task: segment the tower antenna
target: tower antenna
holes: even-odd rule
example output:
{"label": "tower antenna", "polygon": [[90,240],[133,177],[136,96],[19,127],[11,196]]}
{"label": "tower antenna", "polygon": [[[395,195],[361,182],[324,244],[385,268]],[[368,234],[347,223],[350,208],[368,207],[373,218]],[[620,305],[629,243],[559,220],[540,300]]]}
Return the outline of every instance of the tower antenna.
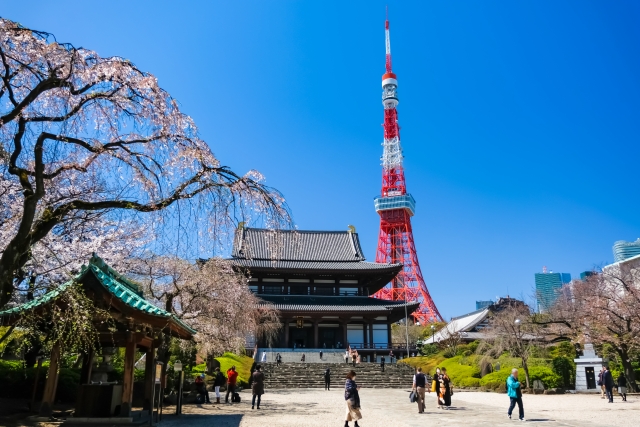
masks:
{"label": "tower antenna", "polygon": [[380,228],[375,262],[384,263],[402,264],[403,268],[391,282],[375,294],[374,297],[388,300],[412,302],[419,301],[420,305],[417,311],[413,313],[414,320],[422,325],[443,320],[429,293],[420,269],[412,231],[411,218],[415,211],[415,199],[407,192],[403,166],[403,158],[399,131],[397,107],[398,103],[397,90],[398,82],[392,68],[388,13],[385,22],[385,44],[386,50],[385,73],[382,77],[382,101],[384,108],[384,133],[382,163],[383,171],[381,195],[374,200],[375,208],[380,217]]}

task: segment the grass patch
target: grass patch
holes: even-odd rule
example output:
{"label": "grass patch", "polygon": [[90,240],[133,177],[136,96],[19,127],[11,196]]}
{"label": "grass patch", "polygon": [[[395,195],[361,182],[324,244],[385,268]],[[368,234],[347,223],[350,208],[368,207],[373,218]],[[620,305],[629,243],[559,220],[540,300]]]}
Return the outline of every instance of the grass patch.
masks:
{"label": "grass patch", "polygon": [[220,357],[215,358],[221,364],[221,372],[226,375],[227,370],[234,364],[238,373],[238,385],[244,386],[248,383],[251,367],[254,361],[251,357],[233,354],[234,353],[225,353]]}

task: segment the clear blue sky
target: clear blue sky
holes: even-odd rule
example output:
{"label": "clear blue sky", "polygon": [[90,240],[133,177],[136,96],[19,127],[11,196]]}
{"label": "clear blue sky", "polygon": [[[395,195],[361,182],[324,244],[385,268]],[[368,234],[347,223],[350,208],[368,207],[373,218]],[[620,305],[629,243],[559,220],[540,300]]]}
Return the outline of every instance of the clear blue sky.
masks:
{"label": "clear blue sky", "polygon": [[53,32],[60,40],[96,50],[103,56],[121,55],[157,76],[161,84],[181,102],[183,110],[195,118],[203,135],[223,163],[241,172],[255,167],[266,175],[267,183],[284,192],[300,229],[346,230],[348,223],[356,226],[368,258],[373,261],[379,224],[372,200],[379,193],[381,177],[382,112],[380,78],[384,70],[384,9],[389,3],[394,70],[399,75],[399,111],[408,187],[418,203],[413,225],[422,270],[434,300],[446,318],[473,310],[475,300],[532,294],[533,275],[545,265],[555,271],[577,273],[613,260],[611,249],[614,240],[640,238],[638,181],[640,117],[640,1],[415,1],[166,1],[27,1],[3,3],[0,14],[30,27]]}

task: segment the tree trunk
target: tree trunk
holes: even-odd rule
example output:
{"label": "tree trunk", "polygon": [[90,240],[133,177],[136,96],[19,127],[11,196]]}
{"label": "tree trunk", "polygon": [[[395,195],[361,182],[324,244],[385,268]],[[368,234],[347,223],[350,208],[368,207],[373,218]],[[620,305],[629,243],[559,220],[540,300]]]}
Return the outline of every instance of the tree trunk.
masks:
{"label": "tree trunk", "polygon": [[530,380],[527,362],[526,359],[522,358],[523,369],[525,374],[526,386],[528,390],[531,386],[530,385]]}
{"label": "tree trunk", "polygon": [[628,387],[635,392],[639,390],[636,382],[635,373],[633,366],[631,363],[627,350],[618,348],[617,351],[621,359],[621,362],[623,366],[626,379],[628,383]]}

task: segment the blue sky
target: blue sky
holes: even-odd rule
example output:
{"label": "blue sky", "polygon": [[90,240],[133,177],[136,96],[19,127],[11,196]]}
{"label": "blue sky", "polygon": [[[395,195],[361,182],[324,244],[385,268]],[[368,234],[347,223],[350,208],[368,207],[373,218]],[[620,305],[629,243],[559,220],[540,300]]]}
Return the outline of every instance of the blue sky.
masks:
{"label": "blue sky", "polygon": [[157,76],[162,86],[180,101],[183,110],[194,117],[203,135],[223,163],[239,171],[257,168],[285,195],[300,229],[346,230],[348,223],[356,226],[368,258],[373,261],[379,224],[372,200],[380,191],[381,169],[382,114],[380,78],[384,70],[384,5],[389,3],[394,70],[399,76],[399,114],[408,188],[418,202],[413,225],[421,267],[431,294],[445,318],[474,310],[476,301],[506,295],[527,297],[532,294],[533,274],[544,266],[574,275],[612,260],[612,242],[640,238],[638,178],[640,119],[640,3],[632,1],[542,1],[530,2],[374,1],[139,1],[26,1],[3,4],[0,14],[29,27],[53,32],[59,40],[97,50],[102,56],[121,55]]}

